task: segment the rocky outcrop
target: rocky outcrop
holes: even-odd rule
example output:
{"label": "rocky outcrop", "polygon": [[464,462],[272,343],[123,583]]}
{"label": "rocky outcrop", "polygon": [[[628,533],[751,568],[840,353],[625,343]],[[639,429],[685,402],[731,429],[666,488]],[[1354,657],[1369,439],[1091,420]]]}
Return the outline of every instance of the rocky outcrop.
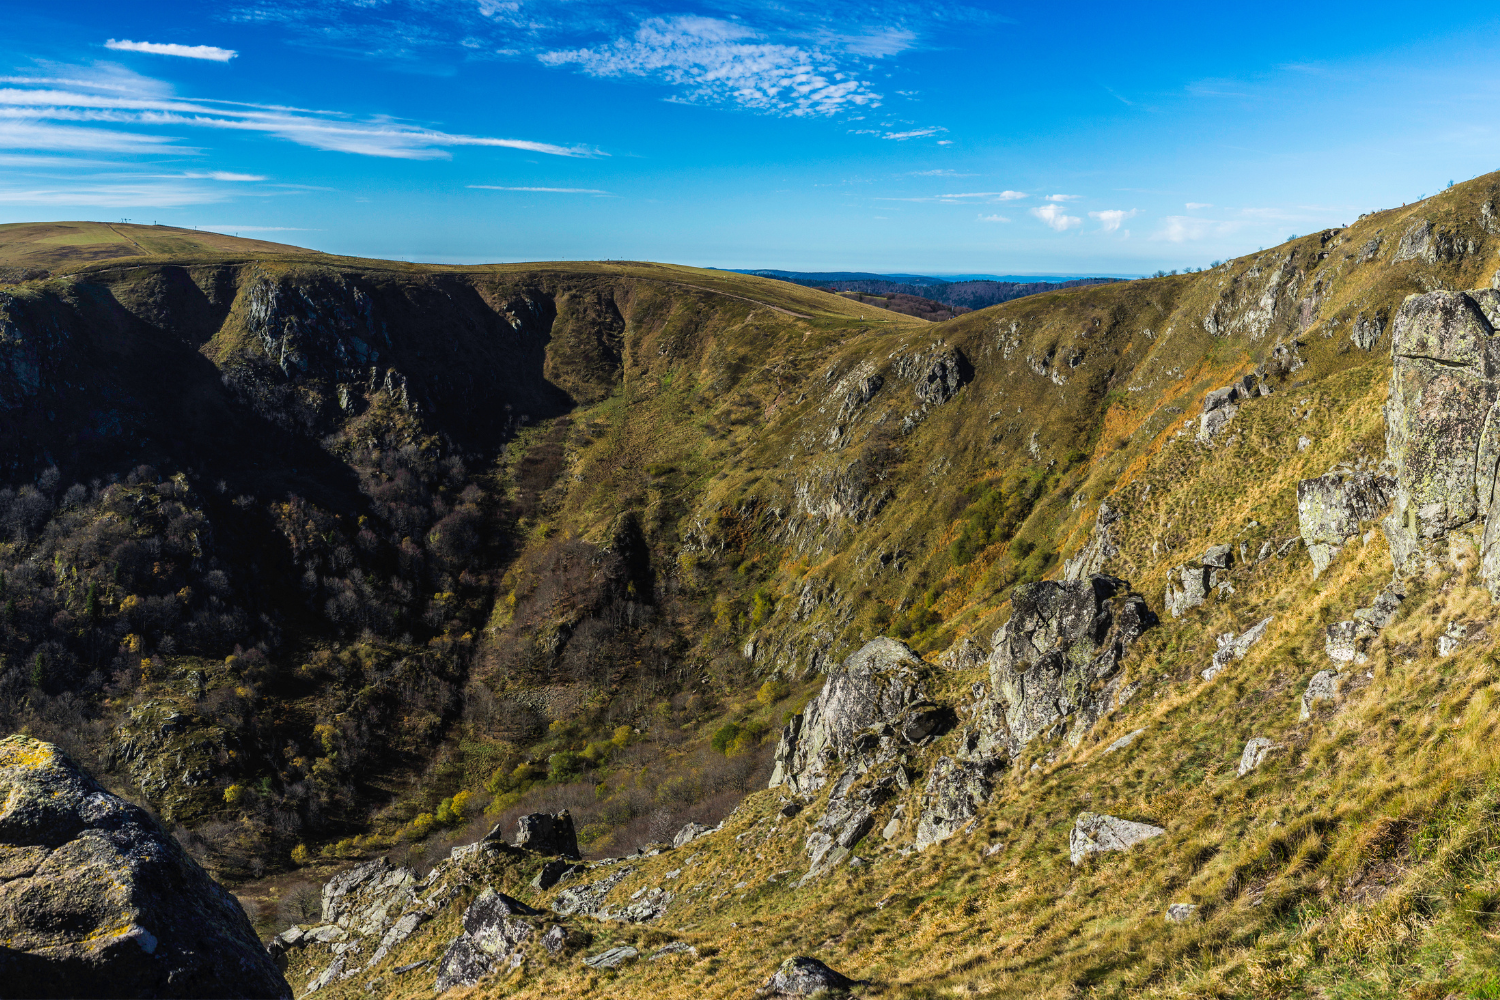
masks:
{"label": "rocky outcrop", "polygon": [[[844,661],[839,670],[831,675],[817,698],[799,715],[792,716],[782,734],[769,787],[787,786],[793,794],[805,794],[818,790],[828,781],[832,764],[849,760],[858,749],[870,749],[881,737],[871,729],[890,726],[891,735],[908,732],[908,726],[933,707],[923,696],[927,665],[902,642],[884,637],[872,640]],[[923,731],[919,739],[931,734]]]}
{"label": "rocky outcrop", "polygon": [[963,761],[944,756],[934,763],[923,792],[915,839],[916,849],[923,850],[958,833],[976,818],[979,805],[988,800],[993,790],[991,777],[993,769],[983,761]]}
{"label": "rocky outcrop", "polygon": [[235,898],[212,880],[144,810],[108,793],[57,747],[23,736],[0,739],[0,843],[5,862],[0,883],[0,981],[8,997],[291,997],[290,990]]}
{"label": "rocky outcrop", "polygon": [[222,807],[224,766],[219,761],[230,759],[241,749],[236,735],[166,699],[152,699],[130,708],[124,721],[117,727],[110,751],[112,767],[122,768],[167,823],[190,821],[208,810]]}
{"label": "rocky outcrop", "polygon": [[1238,412],[1238,403],[1254,394],[1256,385],[1254,376],[1246,375],[1235,382],[1207,393],[1204,399],[1198,435],[1199,442],[1208,442],[1221,431]]}
{"label": "rocky outcrop", "polygon": [[924,409],[942,404],[953,398],[973,376],[973,368],[961,351],[940,341],[923,350],[898,357],[892,367],[896,376],[911,383],[918,403]]}
{"label": "rocky outcrop", "polygon": [[[528,814],[517,819],[517,830],[513,845],[517,848],[540,854],[555,855],[576,859],[579,855],[575,829],[571,816],[566,809],[555,815],[542,813]],[[493,839],[495,830],[488,836]]]}
{"label": "rocky outcrop", "polygon": [[1118,666],[1127,648],[1157,620],[1140,597],[1127,594],[1128,585],[1122,580],[1097,574],[1086,581],[1062,582],[1047,581],[1019,586],[1012,593],[1012,617],[995,635],[990,665],[991,696],[1001,704],[1012,756],[1040,735],[1066,732],[1074,745],[1101,715],[1113,708],[1122,679]]}
{"label": "rocky outcrop", "polygon": [[1300,534],[1313,561],[1315,578],[1323,572],[1351,538],[1359,534],[1364,524],[1381,518],[1390,504],[1396,481],[1387,475],[1368,471],[1337,471],[1320,477],[1301,481],[1298,486],[1298,513]]}
{"label": "rocky outcrop", "polygon": [[1500,346],[1494,327],[1500,320],[1500,293],[1489,289],[1470,292],[1438,292],[1409,296],[1400,308],[1392,327],[1393,369],[1385,411],[1387,459],[1393,464],[1395,484],[1391,514],[1382,522],[1399,576],[1411,572],[1423,545],[1484,518],[1487,524],[1482,544],[1481,572],[1493,593],[1500,590],[1500,520],[1490,516],[1500,452],[1500,421],[1495,404],[1500,395]]}
{"label": "rocky outcrop", "polygon": [[1070,858],[1074,866],[1078,865],[1091,853],[1126,850],[1136,845],[1165,833],[1165,828],[1090,812],[1082,812],[1077,818],[1070,836]]}

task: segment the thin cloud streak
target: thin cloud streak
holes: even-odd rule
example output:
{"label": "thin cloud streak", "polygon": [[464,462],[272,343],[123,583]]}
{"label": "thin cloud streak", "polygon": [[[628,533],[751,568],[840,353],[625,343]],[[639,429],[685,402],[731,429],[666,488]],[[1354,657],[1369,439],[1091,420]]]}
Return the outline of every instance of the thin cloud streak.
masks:
{"label": "thin cloud streak", "polygon": [[105,41],[105,48],[113,50],[161,55],[221,62],[226,63],[238,55],[237,51],[213,46],[201,45],[190,46],[172,43],[137,42],[128,40],[117,40],[112,38]]}
{"label": "thin cloud streak", "polygon": [[456,134],[384,119],[353,121],[331,112],[296,112],[277,108],[198,99],[175,99],[152,93],[87,93],[80,89],[0,87],[0,146],[54,150],[93,149],[118,150],[170,144],[174,139],[101,129],[60,132],[47,122],[102,122],[120,126],[201,128],[263,133],[312,148],[380,157],[416,160],[450,158],[450,146],[498,147],[563,157],[593,157],[607,154],[580,146],[570,147],[530,140]]}
{"label": "thin cloud streak", "polygon": [[612,193],[604,190],[592,189],[528,186],[467,185],[469,189],[484,190],[549,193],[605,195]]}

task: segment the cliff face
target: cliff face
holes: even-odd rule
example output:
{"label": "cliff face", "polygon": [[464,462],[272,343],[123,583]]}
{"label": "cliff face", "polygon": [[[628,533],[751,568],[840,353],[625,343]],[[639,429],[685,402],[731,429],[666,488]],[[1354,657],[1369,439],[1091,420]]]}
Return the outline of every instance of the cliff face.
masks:
{"label": "cliff face", "polygon": [[[173,819],[202,857],[245,880],[316,859],[434,851],[520,813],[571,809],[586,863],[535,871],[507,855],[462,884],[585,921],[601,949],[682,946],[648,968],[704,996],[730,992],[813,950],[846,975],[906,990],[1041,993],[1080,983],[1115,992],[1310,992],[1326,981],[1279,936],[1294,918],[1336,976],[1468,984],[1479,964],[1431,970],[1424,948],[1485,955],[1484,924],[1415,900],[1422,879],[1475,892],[1461,864],[1435,861],[1434,842],[1466,859],[1487,813],[1492,492],[1494,177],[1204,272],[1040,294],[933,326],[769,281],[654,266],[440,269],[270,259],[95,267],[15,288],[0,306],[0,403],[11,417],[4,676],[13,725],[54,726]],[[605,973],[507,940],[449,970],[521,994],[556,995]],[[319,989],[401,991],[396,968],[442,957],[461,934],[444,924]],[[343,938],[295,953],[292,979],[326,973]],[[663,981],[627,955],[609,975],[626,997]],[[509,934],[547,934],[547,917],[515,913]]]}

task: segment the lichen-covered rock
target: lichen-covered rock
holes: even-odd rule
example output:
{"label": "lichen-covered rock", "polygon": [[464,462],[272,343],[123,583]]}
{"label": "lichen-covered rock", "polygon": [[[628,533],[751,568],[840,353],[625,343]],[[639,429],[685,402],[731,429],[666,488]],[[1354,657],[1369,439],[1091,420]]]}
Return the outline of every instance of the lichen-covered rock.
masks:
{"label": "lichen-covered rock", "polygon": [[972,367],[961,351],[940,341],[923,350],[901,356],[894,362],[893,369],[895,374],[913,385],[917,401],[925,408],[940,405],[951,399],[973,377]]}
{"label": "lichen-covered rock", "polygon": [[1097,718],[1112,707],[1120,684],[1119,663],[1129,645],[1157,620],[1140,597],[1126,595],[1126,582],[1097,574],[1086,581],[1062,582],[1047,581],[1019,586],[1012,593],[1012,617],[996,634],[990,664],[991,695],[1002,703],[1013,755],[1039,735],[1052,731],[1066,731],[1075,745]]}
{"label": "lichen-covered rock", "polygon": [[344,872],[325,883],[322,892],[322,924],[337,926],[350,933],[363,936],[379,934],[401,914],[417,902],[415,890],[421,880],[414,870],[393,865],[383,857]]}
{"label": "lichen-covered rock", "polygon": [[289,988],[234,897],[214,882],[144,810],[108,793],[57,747],[23,736],[0,739],[0,852],[5,855],[4,880],[0,882],[0,991],[11,997],[291,997]]}
{"label": "lichen-covered rock", "polygon": [[1253,737],[1247,743],[1243,751],[1237,770],[1237,775],[1242,778],[1254,771],[1263,761],[1269,752],[1275,748],[1273,741],[1264,737]]}
{"label": "lichen-covered rock", "polygon": [[1165,916],[1166,922],[1179,923],[1189,921],[1195,916],[1199,908],[1198,904],[1174,903],[1168,906]]}
{"label": "lichen-covered rock", "polygon": [[1391,477],[1369,472],[1338,472],[1302,481],[1298,484],[1298,512],[1300,533],[1313,561],[1315,578],[1322,573],[1350,539],[1360,533],[1363,524],[1381,518],[1389,504],[1396,483]]}
{"label": "lichen-covered rock", "polygon": [[1332,624],[1325,628],[1325,652],[1335,663],[1344,664],[1365,661],[1365,656],[1361,647],[1365,627],[1358,621],[1350,620]]}
{"label": "lichen-covered rock", "polygon": [[715,828],[696,822],[689,822],[673,837],[673,847],[679,848],[709,833],[713,832]]}
{"label": "lichen-covered rock", "polygon": [[439,964],[435,988],[439,993],[455,986],[472,984],[497,965],[507,964],[513,969],[524,959],[524,945],[540,933],[535,921],[522,918],[536,917],[540,912],[486,886],[467,908],[463,917],[464,932],[452,941]]}
{"label": "lichen-covered rock", "polygon": [[769,788],[786,784],[794,794],[804,794],[821,788],[827,782],[831,763],[852,757],[869,728],[884,723],[899,727],[911,710],[927,708],[922,689],[928,666],[900,641],[885,637],[874,639],[848,658],[836,673],[832,673],[821,692],[802,714],[791,717],[782,735]]}
{"label": "lichen-covered rock", "polygon": [[806,957],[794,957],[784,961],[778,969],[763,985],[758,992],[763,995],[784,996],[810,996],[821,991],[843,991],[859,984],[814,958]]}
{"label": "lichen-covered rock", "polygon": [[1164,828],[1090,812],[1082,812],[1077,818],[1070,836],[1070,859],[1076,867],[1089,853],[1112,851],[1122,851],[1166,832]]}
{"label": "lichen-covered rock", "polygon": [[1495,335],[1495,324],[1500,321],[1500,293],[1488,289],[1470,292],[1438,292],[1409,296],[1399,310],[1392,327],[1393,369],[1385,411],[1387,459],[1394,465],[1395,486],[1391,512],[1383,523],[1399,575],[1409,572],[1411,562],[1424,543],[1485,516],[1488,520],[1480,569],[1493,592],[1500,584],[1500,519],[1489,517],[1500,454],[1500,419],[1495,410],[1500,392],[1500,342]]}
{"label": "lichen-covered rock", "polygon": [[636,948],[629,946],[619,946],[608,949],[598,955],[586,957],[582,960],[583,964],[593,969],[611,969],[619,966],[638,957],[639,952]]}

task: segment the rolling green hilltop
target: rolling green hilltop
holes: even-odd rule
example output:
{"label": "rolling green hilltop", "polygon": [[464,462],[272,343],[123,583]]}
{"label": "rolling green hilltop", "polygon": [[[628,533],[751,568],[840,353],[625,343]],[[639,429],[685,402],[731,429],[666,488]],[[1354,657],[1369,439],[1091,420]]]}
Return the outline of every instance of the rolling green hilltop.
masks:
{"label": "rolling green hilltop", "polygon": [[[337,257],[230,240],[100,259],[96,244],[58,242],[42,269],[0,228],[0,259],[20,270],[0,290],[0,705],[6,728],[61,745],[106,785],[152,809],[198,861],[235,890],[300,996],[745,996],[794,955],[820,958],[872,996],[1498,996],[1495,614],[1500,535],[1488,527],[1495,486],[1500,174],[1201,272],[1049,291],[935,323],[767,278],[646,263],[427,266]],[[567,809],[583,861],[506,845],[520,818]]]}

